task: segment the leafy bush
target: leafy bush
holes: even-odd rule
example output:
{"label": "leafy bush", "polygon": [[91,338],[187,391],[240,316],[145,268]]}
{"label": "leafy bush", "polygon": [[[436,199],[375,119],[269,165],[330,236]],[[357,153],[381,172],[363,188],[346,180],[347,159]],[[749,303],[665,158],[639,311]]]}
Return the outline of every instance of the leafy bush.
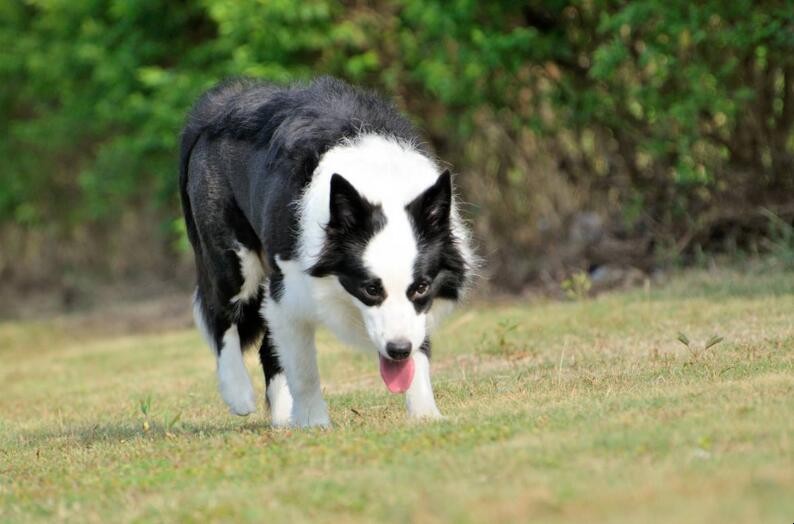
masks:
{"label": "leafy bush", "polygon": [[[679,251],[725,216],[738,217],[763,205],[788,221],[794,212],[787,206],[794,191],[794,10],[789,2],[664,2],[660,0],[543,2],[411,0],[339,3],[324,0],[290,1],[44,0],[1,4],[0,43],[6,51],[0,58],[0,120],[4,166],[0,173],[0,231],[19,230],[57,245],[80,239],[103,247],[95,255],[54,253],[52,264],[93,264],[128,255],[131,245],[110,239],[118,223],[155,224],[144,236],[160,251],[170,251],[179,232],[175,177],[177,137],[185,113],[199,93],[223,77],[243,74],[285,83],[327,72],[388,93],[413,116],[443,158],[453,162],[473,207],[478,229],[500,284],[517,286],[547,269],[554,243],[567,238],[571,217],[584,208],[601,212],[628,237],[647,234]],[[558,253],[555,264],[572,260]]]}

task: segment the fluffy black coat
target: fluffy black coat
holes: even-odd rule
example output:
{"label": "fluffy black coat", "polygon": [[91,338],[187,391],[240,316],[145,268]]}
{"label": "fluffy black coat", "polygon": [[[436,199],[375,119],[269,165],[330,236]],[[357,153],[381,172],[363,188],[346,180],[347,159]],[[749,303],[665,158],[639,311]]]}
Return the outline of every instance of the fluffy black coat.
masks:
{"label": "fluffy black coat", "polygon": [[196,301],[217,351],[222,347],[222,336],[232,323],[237,324],[243,348],[261,338],[260,356],[267,380],[281,369],[267,334],[267,328],[259,313],[263,293],[241,304],[230,303],[244,281],[235,251],[239,244],[260,255],[270,269],[269,282],[271,294],[277,301],[282,291],[282,279],[274,259],[290,260],[296,255],[298,223],[297,203],[324,153],[344,139],[352,139],[363,133],[377,133],[419,145],[418,137],[411,124],[391,104],[372,93],[356,89],[339,80],[323,77],[309,84],[285,87],[243,79],[230,80],[212,89],[202,96],[189,115],[181,139],[179,188],[188,236],[194,249],[198,281]]}

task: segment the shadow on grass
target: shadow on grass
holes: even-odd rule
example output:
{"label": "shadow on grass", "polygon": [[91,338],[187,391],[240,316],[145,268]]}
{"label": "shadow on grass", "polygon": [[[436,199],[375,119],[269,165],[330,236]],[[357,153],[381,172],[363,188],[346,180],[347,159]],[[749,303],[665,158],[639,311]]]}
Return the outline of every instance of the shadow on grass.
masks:
{"label": "shadow on grass", "polygon": [[18,442],[23,446],[31,448],[39,447],[43,445],[74,444],[89,447],[99,443],[119,443],[138,440],[159,441],[172,438],[178,439],[187,436],[210,437],[227,434],[239,434],[249,432],[267,434],[274,430],[268,420],[252,420],[240,423],[230,422],[218,422],[198,423],[184,422],[169,431],[160,424],[152,423],[149,429],[144,429],[143,423],[135,425],[122,422],[111,424],[97,424],[52,430],[47,429],[34,431],[22,432],[18,435]]}

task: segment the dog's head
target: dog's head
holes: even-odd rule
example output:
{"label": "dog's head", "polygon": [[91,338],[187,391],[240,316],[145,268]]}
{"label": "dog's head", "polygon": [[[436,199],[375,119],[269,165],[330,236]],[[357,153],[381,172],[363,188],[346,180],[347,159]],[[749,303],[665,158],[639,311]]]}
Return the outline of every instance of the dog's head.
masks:
{"label": "dog's head", "polygon": [[413,352],[419,350],[427,337],[428,315],[435,302],[442,300],[453,301],[458,298],[466,281],[467,264],[455,231],[451,175],[445,170],[434,183],[408,203],[371,202],[341,175],[335,173],[330,180],[330,218],[326,228],[325,246],[317,262],[311,270],[313,276],[335,276],[359,311],[368,336],[383,360],[397,362],[408,359]]}

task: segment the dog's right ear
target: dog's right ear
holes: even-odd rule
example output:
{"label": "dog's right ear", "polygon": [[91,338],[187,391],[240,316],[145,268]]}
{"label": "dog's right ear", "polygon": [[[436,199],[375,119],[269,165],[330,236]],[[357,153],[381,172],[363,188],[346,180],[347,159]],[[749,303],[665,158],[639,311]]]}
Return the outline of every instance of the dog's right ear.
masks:
{"label": "dog's right ear", "polygon": [[431,238],[448,231],[452,202],[452,195],[451,176],[449,170],[445,170],[438,178],[436,182],[406,206],[406,210],[413,220],[415,226],[422,237]]}
{"label": "dog's right ear", "polygon": [[351,229],[364,222],[367,218],[369,212],[369,208],[368,204],[353,186],[345,178],[336,173],[331,176],[329,206],[330,204],[330,214],[329,227],[334,229],[347,230]]}

